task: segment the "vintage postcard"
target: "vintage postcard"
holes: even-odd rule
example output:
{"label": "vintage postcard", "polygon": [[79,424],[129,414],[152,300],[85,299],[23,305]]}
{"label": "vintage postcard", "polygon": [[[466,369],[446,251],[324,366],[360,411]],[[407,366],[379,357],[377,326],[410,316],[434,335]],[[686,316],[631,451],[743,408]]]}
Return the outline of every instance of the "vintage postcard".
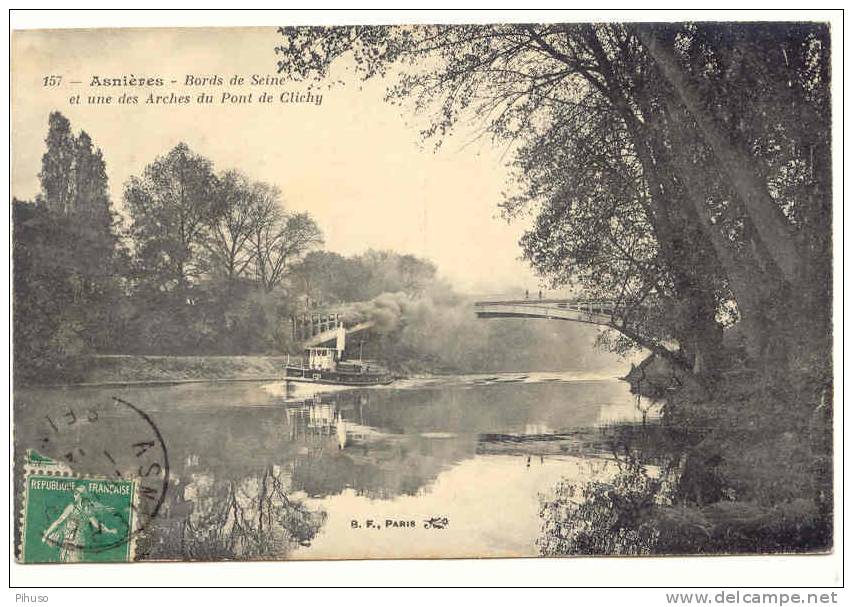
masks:
{"label": "vintage postcard", "polygon": [[823,21],[650,21],[638,21],[168,28],[20,29],[11,37],[11,114],[13,314],[14,557],[20,563],[86,564],[104,562],[783,554],[832,552],[836,518],[833,467],[833,78],[834,29]]}

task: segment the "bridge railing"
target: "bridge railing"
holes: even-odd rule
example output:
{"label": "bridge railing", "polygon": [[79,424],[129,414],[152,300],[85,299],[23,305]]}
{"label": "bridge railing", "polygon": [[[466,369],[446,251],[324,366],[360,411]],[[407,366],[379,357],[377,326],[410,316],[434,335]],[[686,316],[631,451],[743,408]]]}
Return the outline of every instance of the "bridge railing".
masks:
{"label": "bridge railing", "polygon": [[291,317],[291,328],[292,336],[294,340],[304,341],[322,333],[335,329],[343,323],[343,315],[338,312],[329,312],[327,313],[307,313],[294,316]]}
{"label": "bridge railing", "polygon": [[488,306],[523,306],[532,308],[536,307],[565,309],[602,314],[614,314],[618,307],[615,301],[611,300],[594,299],[513,299],[511,300],[496,300],[480,301],[474,302],[474,306],[481,309]]}
{"label": "bridge railing", "polygon": [[[336,340],[338,334],[337,327],[325,331],[303,339],[303,345],[308,346],[318,346]],[[341,324],[345,327],[347,335],[350,335],[371,329],[375,326],[375,321],[363,321],[363,322],[348,326]]]}

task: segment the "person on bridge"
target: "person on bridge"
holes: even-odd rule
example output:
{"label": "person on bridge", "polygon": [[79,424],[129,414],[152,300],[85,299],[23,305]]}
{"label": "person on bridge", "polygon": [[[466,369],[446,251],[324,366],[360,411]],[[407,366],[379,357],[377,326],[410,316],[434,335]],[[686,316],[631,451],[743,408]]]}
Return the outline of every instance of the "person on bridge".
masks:
{"label": "person on bridge", "polygon": [[526,289],[525,292],[525,299],[529,299],[529,289]]}
{"label": "person on bridge", "polygon": [[540,288],[539,292],[538,297],[539,295],[539,300],[542,300],[542,291]]}

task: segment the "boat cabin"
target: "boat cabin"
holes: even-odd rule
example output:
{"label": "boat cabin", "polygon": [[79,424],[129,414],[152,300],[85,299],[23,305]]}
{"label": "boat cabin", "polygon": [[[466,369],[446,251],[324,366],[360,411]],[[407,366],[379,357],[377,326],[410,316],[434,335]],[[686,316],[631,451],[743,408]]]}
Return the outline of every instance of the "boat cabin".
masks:
{"label": "boat cabin", "polygon": [[306,350],[308,357],[308,367],[312,369],[323,370],[335,370],[338,357],[338,350],[335,348],[313,347]]}

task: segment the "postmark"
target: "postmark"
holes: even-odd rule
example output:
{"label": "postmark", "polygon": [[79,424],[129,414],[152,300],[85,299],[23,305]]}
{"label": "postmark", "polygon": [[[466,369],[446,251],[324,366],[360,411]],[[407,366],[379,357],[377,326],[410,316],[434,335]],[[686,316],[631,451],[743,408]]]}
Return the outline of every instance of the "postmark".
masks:
{"label": "postmark", "polygon": [[31,438],[25,457],[24,499],[21,508],[21,542],[19,557],[22,562],[97,562],[134,560],[136,542],[159,512],[165,498],[169,482],[168,453],[161,434],[151,417],[132,404],[117,396],[83,406],[58,406],[44,415],[37,434]]}

